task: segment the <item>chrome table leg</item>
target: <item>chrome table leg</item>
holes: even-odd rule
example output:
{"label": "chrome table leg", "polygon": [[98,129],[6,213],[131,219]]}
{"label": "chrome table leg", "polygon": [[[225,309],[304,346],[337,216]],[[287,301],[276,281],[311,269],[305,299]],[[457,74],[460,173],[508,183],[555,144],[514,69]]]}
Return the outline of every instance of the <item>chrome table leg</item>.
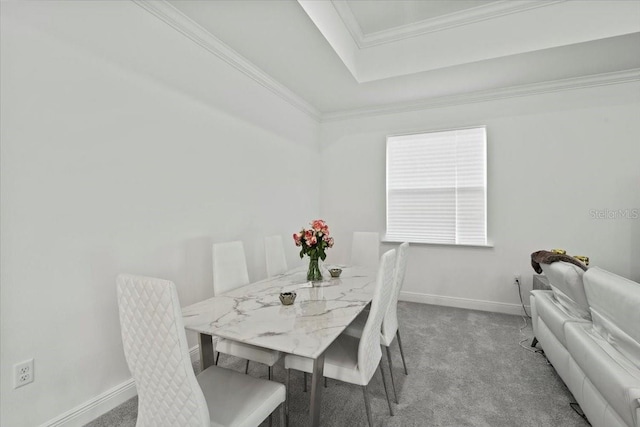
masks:
{"label": "chrome table leg", "polygon": [[320,423],[321,401],[322,395],[323,371],[324,365],[324,354],[323,354],[313,361],[312,383],[311,385],[310,408],[310,425],[314,427],[318,427]]}
{"label": "chrome table leg", "polygon": [[207,368],[214,365],[214,357],[213,338],[211,335],[199,333],[199,342],[200,364],[201,370],[205,370]]}

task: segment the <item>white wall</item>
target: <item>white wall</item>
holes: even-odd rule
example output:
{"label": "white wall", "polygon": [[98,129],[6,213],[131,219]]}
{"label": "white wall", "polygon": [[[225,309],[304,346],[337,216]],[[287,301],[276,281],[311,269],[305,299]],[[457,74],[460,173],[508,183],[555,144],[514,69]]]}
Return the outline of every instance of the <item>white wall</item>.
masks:
{"label": "white wall", "polygon": [[[384,230],[384,143],[387,134],[486,124],[489,132],[489,232],[495,246],[491,249],[413,246],[403,298],[502,311],[518,311],[518,298],[510,276],[520,272],[530,289],[529,253],[540,248],[565,247],[570,253],[590,255],[593,264],[640,280],[640,220],[592,220],[589,209],[640,208],[639,86],[628,84],[424,111],[324,123],[321,127],[284,101],[131,2],[29,2],[1,2],[1,199],[1,426],[34,426],[53,420],[126,382],[130,377],[122,354],[114,286],[115,274],[125,271],[175,280],[183,306],[212,295],[210,246],[213,241],[243,239],[253,280],[264,276],[262,236],[277,233],[287,236],[321,213],[331,226],[337,241],[326,262],[348,262],[351,230]],[[35,356],[35,383],[13,390],[12,365]],[[323,176],[304,171],[320,149]],[[295,247],[290,247],[288,262],[298,263]]]}
{"label": "white wall", "polygon": [[[263,237],[270,234],[289,235],[318,215],[317,176],[303,172],[302,159],[317,155],[318,124],[243,74],[235,70],[131,2],[2,2],[1,73],[2,106],[1,155],[1,426],[36,426],[83,404],[131,378],[122,352],[115,294],[115,276],[122,271],[175,280],[183,306],[212,296],[211,242],[243,239],[253,280],[265,277]],[[13,364],[35,357],[35,383],[13,390]],[[290,263],[299,262],[293,243],[288,254]]]}
{"label": "white wall", "polygon": [[[333,226],[336,241],[349,241],[351,230],[375,230],[385,234],[385,140],[387,135],[481,125],[488,125],[488,229],[493,248],[483,248],[423,245],[412,246],[402,299],[510,313],[520,312],[517,288],[511,284],[514,273],[521,274],[524,282],[523,293],[527,304],[533,270],[530,265],[530,253],[540,249],[565,248],[569,254],[590,256],[591,263],[639,281],[638,259],[640,242],[640,219],[592,219],[590,209],[609,210],[640,208],[640,84],[631,83],[420,111],[328,122],[322,126],[321,147],[325,173],[322,183],[321,215]],[[345,262],[348,258],[349,247],[337,247],[332,255]]]}

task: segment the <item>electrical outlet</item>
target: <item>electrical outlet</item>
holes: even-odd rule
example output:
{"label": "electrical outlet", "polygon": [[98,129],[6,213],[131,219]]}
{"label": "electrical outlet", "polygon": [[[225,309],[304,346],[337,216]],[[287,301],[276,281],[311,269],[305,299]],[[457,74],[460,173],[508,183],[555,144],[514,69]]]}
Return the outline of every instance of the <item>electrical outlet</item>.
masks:
{"label": "electrical outlet", "polygon": [[14,388],[20,387],[30,383],[34,381],[34,359],[32,358],[25,361],[14,365]]}
{"label": "electrical outlet", "polygon": [[514,274],[513,279],[513,285],[517,286],[521,285],[521,276],[518,274]]}

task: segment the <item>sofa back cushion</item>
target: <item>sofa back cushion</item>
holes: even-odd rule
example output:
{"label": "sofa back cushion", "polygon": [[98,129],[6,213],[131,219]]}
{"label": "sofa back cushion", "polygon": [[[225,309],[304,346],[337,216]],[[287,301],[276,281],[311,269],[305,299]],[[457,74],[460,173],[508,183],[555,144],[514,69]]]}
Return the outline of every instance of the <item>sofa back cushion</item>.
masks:
{"label": "sofa back cushion", "polygon": [[540,264],[544,273],[548,278],[555,297],[558,302],[567,313],[575,317],[586,319],[590,319],[589,303],[588,303],[584,288],[583,279],[584,271],[577,266],[570,263],[560,261],[549,264]]}
{"label": "sofa back cushion", "polygon": [[584,274],[585,289],[592,316],[594,330],[613,347],[640,369],[640,284],[594,266]]}

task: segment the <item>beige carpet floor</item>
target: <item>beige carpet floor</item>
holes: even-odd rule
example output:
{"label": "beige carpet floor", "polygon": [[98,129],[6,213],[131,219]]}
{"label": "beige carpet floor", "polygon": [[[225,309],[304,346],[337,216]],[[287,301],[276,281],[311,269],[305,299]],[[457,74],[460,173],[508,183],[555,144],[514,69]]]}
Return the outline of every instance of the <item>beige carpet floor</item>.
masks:
{"label": "beige carpet floor", "polygon": [[[400,402],[395,408],[396,415],[390,417],[380,374],[376,373],[368,389],[375,425],[394,427],[406,426],[477,427],[487,426],[550,427],[582,427],[590,425],[570,407],[573,397],[541,352],[527,351],[533,334],[530,325],[523,328],[523,317],[415,303],[400,302],[398,310],[401,334],[410,375],[405,376],[396,341],[392,344],[393,370]],[[367,422],[362,392],[359,387],[330,380],[327,388],[323,390],[321,425],[329,427],[366,426]],[[293,371],[290,391],[290,427],[307,425],[309,394],[303,392],[302,373]],[[134,427],[136,418],[137,398],[133,398],[87,425],[91,427],[115,426]],[[244,361],[223,355],[219,365],[240,371],[244,369]],[[267,367],[253,363],[249,375],[267,377]],[[274,380],[285,382],[286,375],[281,362],[274,367]],[[383,352],[384,368],[388,378],[388,366]],[[276,413],[273,425],[279,425]],[[526,338],[522,346],[518,343]]]}

